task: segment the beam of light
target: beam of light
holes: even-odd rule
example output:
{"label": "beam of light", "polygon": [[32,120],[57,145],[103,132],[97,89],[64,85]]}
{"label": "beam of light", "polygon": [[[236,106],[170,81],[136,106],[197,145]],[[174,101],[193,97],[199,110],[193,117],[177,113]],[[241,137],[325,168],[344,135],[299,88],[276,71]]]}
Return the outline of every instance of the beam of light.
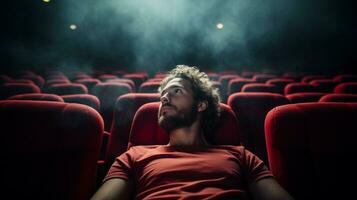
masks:
{"label": "beam of light", "polygon": [[78,27],[74,24],[72,24],[68,27],[72,30],[76,30],[77,28]]}
{"label": "beam of light", "polygon": [[224,28],[224,24],[223,23],[219,23],[217,24],[216,25],[217,29],[223,29]]}
{"label": "beam of light", "polygon": [[48,3],[51,1],[49,0],[42,0],[43,2]]}

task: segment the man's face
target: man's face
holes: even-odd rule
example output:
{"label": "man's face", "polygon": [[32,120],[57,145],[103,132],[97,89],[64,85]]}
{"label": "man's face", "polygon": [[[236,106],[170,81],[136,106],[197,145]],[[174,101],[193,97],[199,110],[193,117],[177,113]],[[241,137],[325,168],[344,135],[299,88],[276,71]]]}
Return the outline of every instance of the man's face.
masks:
{"label": "man's face", "polygon": [[191,86],[188,80],[180,78],[174,78],[166,84],[161,93],[161,103],[158,114],[158,122],[161,127],[166,130],[169,131],[179,128],[186,127],[190,126],[196,120],[197,114],[197,104],[194,100],[192,94]]}

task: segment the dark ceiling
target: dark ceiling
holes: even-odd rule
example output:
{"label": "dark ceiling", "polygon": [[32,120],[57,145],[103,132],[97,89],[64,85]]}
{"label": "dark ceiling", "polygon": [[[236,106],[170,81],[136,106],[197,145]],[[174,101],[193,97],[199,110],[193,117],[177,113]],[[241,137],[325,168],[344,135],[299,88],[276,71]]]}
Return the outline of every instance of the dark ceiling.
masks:
{"label": "dark ceiling", "polygon": [[[285,71],[306,71],[318,73],[355,70],[356,62],[356,27],[355,8],[350,1],[314,0],[225,0],[221,1],[213,0],[146,0],[101,0],[52,0],[47,4],[40,0],[2,1],[1,10],[1,54],[0,65],[1,71],[32,68],[38,70],[46,69],[106,67],[110,66],[120,69],[156,71],[166,69],[177,64],[189,64],[211,69],[242,69],[242,65],[253,70],[270,69]],[[221,31],[215,27],[220,22],[225,25]],[[74,23],[78,29],[72,30],[68,27]]]}

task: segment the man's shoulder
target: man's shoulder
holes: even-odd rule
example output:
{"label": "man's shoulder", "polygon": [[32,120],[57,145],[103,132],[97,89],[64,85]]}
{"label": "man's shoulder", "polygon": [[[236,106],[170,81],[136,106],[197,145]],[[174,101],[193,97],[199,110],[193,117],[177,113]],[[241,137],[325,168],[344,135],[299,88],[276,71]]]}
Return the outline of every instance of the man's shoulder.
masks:
{"label": "man's shoulder", "polygon": [[128,149],[128,152],[143,153],[153,150],[154,150],[161,147],[161,146],[165,146],[163,145],[139,145],[137,146],[133,146]]}

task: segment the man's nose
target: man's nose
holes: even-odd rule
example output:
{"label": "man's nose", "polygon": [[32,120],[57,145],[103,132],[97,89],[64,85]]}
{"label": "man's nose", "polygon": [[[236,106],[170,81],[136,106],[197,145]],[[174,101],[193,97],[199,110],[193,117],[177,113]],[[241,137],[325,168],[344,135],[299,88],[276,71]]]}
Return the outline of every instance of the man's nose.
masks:
{"label": "man's nose", "polygon": [[168,103],[169,101],[168,93],[165,94],[160,97],[161,104],[162,103]]}

